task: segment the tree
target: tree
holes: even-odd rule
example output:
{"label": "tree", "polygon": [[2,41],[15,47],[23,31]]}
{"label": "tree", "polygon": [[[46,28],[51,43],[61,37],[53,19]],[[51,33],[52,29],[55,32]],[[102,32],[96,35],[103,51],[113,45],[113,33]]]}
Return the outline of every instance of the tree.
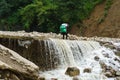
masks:
{"label": "tree", "polygon": [[59,27],[61,23],[66,22],[71,26],[76,23],[81,22],[82,22],[83,19],[87,18],[95,6],[96,4],[100,3],[105,0],[1,0],[0,3],[0,14],[1,20],[0,18],[0,23],[4,23],[6,26],[6,22],[8,26],[11,26],[20,25],[24,27],[21,27],[27,31],[32,31],[49,32],[54,32],[58,33],[59,31]]}
{"label": "tree", "polygon": [[2,18],[9,15],[9,12],[11,11],[10,7],[11,9],[11,5],[10,4],[5,1],[7,0],[1,0],[0,3],[0,18]]}
{"label": "tree", "polygon": [[49,18],[52,16],[50,16],[51,14],[54,15],[51,13],[54,13],[53,10],[54,9],[57,7],[53,7],[51,3],[50,3],[46,0],[47,2],[46,4],[45,0],[43,3],[41,0],[35,0],[33,4],[30,4],[23,8],[22,7],[21,13],[22,17],[22,21],[24,24],[25,29],[30,29],[27,31],[31,31],[35,30],[45,32],[49,31],[48,30],[48,26],[50,26],[52,22],[51,21]]}

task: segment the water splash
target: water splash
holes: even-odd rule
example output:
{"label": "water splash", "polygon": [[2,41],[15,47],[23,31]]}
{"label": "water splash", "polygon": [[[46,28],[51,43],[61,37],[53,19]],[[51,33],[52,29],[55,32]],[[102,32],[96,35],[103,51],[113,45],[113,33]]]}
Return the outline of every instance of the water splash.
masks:
{"label": "water splash", "polygon": [[[58,64],[56,69],[48,71],[42,72],[40,72],[40,75],[45,77],[47,79],[45,80],[50,80],[52,78],[57,78],[59,80],[72,80],[72,77],[70,77],[66,75],[65,74],[66,68],[69,66],[75,66],[79,68],[80,70],[80,74],[81,75],[77,76],[80,80],[116,80],[113,78],[108,78],[103,75],[101,67],[99,63],[99,61],[101,61],[105,62],[108,66],[112,66],[113,68],[118,69],[120,67],[120,63],[119,63],[115,61],[114,60],[115,57],[118,57],[114,55],[113,51],[107,48],[100,46],[101,45],[97,42],[93,41],[82,41],[72,40],[74,41],[67,40],[53,39],[49,39],[51,40],[46,40],[46,41],[48,44],[49,51],[54,50],[54,55],[56,55],[59,60],[59,64]],[[86,68],[91,68],[92,70],[92,72],[90,73],[85,73],[82,71]],[[100,60],[98,61],[97,62],[94,58],[95,56],[99,56]],[[105,57],[104,55],[109,55],[109,57]],[[114,63],[115,65],[112,64]],[[52,52],[51,54],[53,54]],[[50,45],[51,44],[53,45]]]}

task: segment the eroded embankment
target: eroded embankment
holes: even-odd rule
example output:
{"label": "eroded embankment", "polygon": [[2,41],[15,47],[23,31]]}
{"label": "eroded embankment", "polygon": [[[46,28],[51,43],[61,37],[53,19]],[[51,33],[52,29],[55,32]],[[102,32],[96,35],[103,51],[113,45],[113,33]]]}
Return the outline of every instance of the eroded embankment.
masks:
{"label": "eroded embankment", "polygon": [[[102,3],[96,6],[95,8],[88,19],[84,20],[83,23],[86,27],[86,29],[82,30],[84,32],[79,35],[82,35],[83,33],[83,36],[96,36],[109,37],[113,37],[120,38],[120,8],[119,10],[120,5],[118,4],[120,4],[120,0],[105,0],[104,3]],[[107,4],[107,1],[109,1],[109,4]]]}

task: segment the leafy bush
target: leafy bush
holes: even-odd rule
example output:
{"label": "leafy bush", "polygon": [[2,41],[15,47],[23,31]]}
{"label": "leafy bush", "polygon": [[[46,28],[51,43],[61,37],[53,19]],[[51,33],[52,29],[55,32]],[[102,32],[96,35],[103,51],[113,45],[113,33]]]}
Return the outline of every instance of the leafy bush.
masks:
{"label": "leafy bush", "polygon": [[[66,22],[71,26],[76,23],[81,21],[86,18],[90,16],[89,15],[95,6],[96,5],[100,3],[105,0],[66,0],[31,0],[1,0],[0,6],[1,6],[5,5],[4,6],[3,8],[1,7],[0,10],[0,17],[2,17],[0,21],[1,21],[0,23],[6,23],[8,24],[6,25],[11,26],[20,25],[24,27],[21,27],[27,31],[33,31],[48,32],[59,32],[59,25],[64,22]],[[6,7],[5,4],[7,5]],[[109,5],[108,3],[107,5]],[[7,24],[3,24],[5,25]]]}

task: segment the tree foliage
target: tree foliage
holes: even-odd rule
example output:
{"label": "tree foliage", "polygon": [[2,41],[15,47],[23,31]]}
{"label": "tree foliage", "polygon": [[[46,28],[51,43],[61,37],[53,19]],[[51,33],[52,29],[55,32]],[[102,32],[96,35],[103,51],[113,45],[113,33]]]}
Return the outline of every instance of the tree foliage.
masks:
{"label": "tree foliage", "polygon": [[100,3],[101,2],[105,0],[1,0],[0,3],[0,17],[1,17],[0,21],[1,25],[3,23],[6,25],[7,22],[8,26],[14,26],[18,25],[22,27],[21,28],[26,30],[27,31],[33,31],[48,32],[52,31],[53,32],[59,32],[59,25],[64,22],[67,22],[71,26],[76,23],[81,21],[89,16],[90,12],[92,11],[96,4]]}
{"label": "tree foliage", "polygon": [[0,3],[0,18],[1,18],[8,15],[11,10],[10,7],[12,6],[4,0],[1,0]]}

